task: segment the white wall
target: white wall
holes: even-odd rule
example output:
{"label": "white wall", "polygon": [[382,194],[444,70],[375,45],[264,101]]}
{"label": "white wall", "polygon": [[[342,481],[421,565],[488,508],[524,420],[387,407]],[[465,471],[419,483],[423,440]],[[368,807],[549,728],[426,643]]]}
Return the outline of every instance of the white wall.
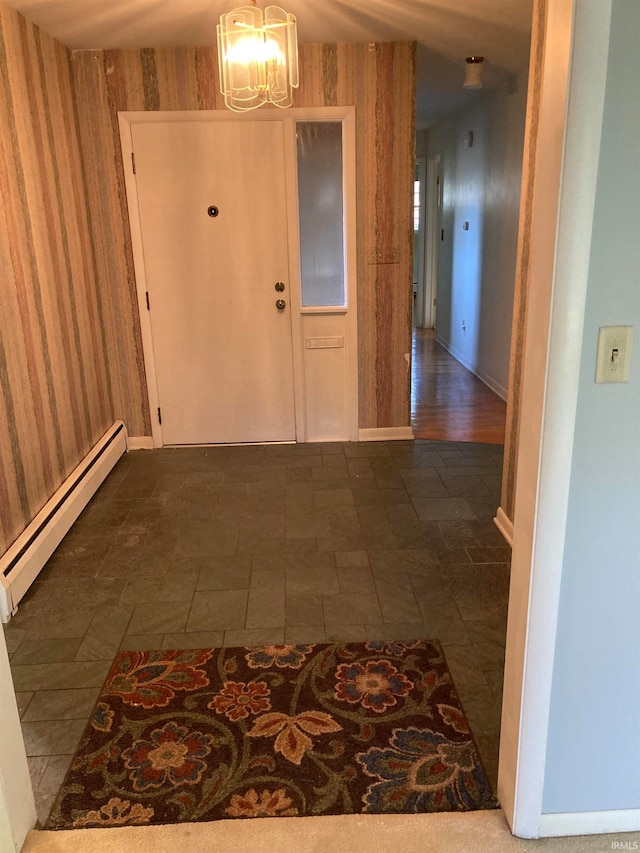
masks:
{"label": "white wall", "polygon": [[[551,701],[542,813],[562,813],[640,809],[640,276],[640,229],[637,210],[640,198],[640,108],[637,48],[640,31],[640,4],[635,0],[616,0],[613,4],[603,124],[593,225],[578,398]],[[634,325],[637,329],[629,384],[594,385],[597,332],[600,325]]]}
{"label": "white wall", "polygon": [[0,624],[0,852],[7,853],[20,850],[28,831],[36,824],[36,813],[16,702],[3,628]]}
{"label": "white wall", "polygon": [[[506,399],[509,368],[509,359],[526,99],[526,73],[515,82],[514,93],[482,91],[477,94],[473,105],[458,112],[427,132],[427,154],[440,154],[443,189],[443,217],[444,241],[440,243],[438,278],[436,333],[439,341],[460,361]],[[468,130],[473,132],[473,146],[466,147],[465,142]],[[462,228],[465,222],[469,223],[468,231]]]}

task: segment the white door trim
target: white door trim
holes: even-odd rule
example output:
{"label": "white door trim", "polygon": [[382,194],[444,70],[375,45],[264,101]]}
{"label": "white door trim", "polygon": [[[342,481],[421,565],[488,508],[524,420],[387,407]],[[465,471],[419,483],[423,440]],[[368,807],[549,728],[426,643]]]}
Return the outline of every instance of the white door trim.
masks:
{"label": "white door trim", "polygon": [[427,158],[423,156],[416,156],[416,168],[417,176],[415,180],[419,180],[419,228],[416,241],[414,231],[415,251],[415,257],[417,261],[416,286],[416,295],[413,316],[413,326],[423,328],[425,324],[426,297],[426,277],[425,260],[426,230],[426,180]]}
{"label": "white door trim", "polygon": [[440,220],[442,180],[438,184],[436,180],[440,173],[441,154],[440,153],[427,157],[426,166],[425,211],[425,239],[424,250],[425,254],[424,271],[424,309],[421,318],[424,328],[434,328],[438,306],[434,306],[433,301],[437,296],[438,266],[438,251],[440,239]]}
{"label": "white door trim", "polygon": [[147,286],[137,188],[133,166],[132,125],[139,123],[175,122],[260,121],[280,121],[284,124],[288,215],[291,317],[293,338],[294,390],[297,441],[305,441],[304,379],[300,299],[300,271],[295,129],[295,121],[341,121],[343,129],[343,165],[347,302],[346,318],[347,326],[347,375],[348,427],[349,440],[357,441],[359,420],[358,397],[356,198],[355,107],[290,108],[284,116],[281,110],[267,109],[251,112],[244,116],[226,111],[119,111],[118,116],[132,244],[139,315],[154,448],[163,446],[162,427],[156,414],[159,402],[151,323],[146,301]]}
{"label": "white door trim", "polygon": [[[575,424],[586,292],[606,78],[611,0],[594,3],[583,0],[551,0],[546,5],[546,30],[530,236],[530,260],[518,450],[513,549],[498,787],[498,797],[514,834],[523,838],[555,833],[552,819],[542,814],[548,729]],[[571,832],[588,832],[589,813],[581,825],[573,824]]]}

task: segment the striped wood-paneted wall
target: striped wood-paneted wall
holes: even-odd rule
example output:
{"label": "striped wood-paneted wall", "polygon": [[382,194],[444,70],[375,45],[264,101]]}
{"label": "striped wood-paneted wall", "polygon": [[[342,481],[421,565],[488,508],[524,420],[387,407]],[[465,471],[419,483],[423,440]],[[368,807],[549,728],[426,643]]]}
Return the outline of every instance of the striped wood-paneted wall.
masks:
{"label": "striped wood-paneted wall", "polygon": [[[413,262],[412,188],[414,169],[414,104],[415,44],[403,43],[316,45],[300,45],[301,87],[295,94],[294,106],[356,105],[357,125],[358,293],[359,328],[360,426],[370,428],[410,425],[409,367],[404,355],[411,352],[411,325]],[[132,435],[150,434],[138,321],[132,256],[117,119],[118,110],[212,110],[225,108],[218,87],[217,61],[215,48],[167,49],[84,51],[73,53],[73,72],[90,211],[90,226],[101,275],[122,328],[127,330],[121,341],[121,368],[128,371],[130,396],[122,414]],[[396,251],[397,264],[375,264],[375,251]]]}
{"label": "striped wood-paneted wall", "polygon": [[90,239],[71,82],[70,54],[66,48],[0,2],[0,526],[0,554],[4,552],[113,421],[117,410],[118,389],[109,370],[111,355],[108,324],[98,298],[99,278]]}

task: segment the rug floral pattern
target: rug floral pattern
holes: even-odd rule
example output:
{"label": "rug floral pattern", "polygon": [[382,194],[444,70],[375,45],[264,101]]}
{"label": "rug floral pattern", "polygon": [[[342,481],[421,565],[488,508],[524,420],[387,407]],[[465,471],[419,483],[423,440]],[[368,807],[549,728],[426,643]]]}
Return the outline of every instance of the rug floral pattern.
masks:
{"label": "rug floral pattern", "polygon": [[116,658],[48,822],[47,829],[134,825],[234,818],[358,813],[405,813],[472,810],[497,807],[439,646],[434,640],[411,643],[378,643],[335,645],[282,645],[261,647],[120,653]]}

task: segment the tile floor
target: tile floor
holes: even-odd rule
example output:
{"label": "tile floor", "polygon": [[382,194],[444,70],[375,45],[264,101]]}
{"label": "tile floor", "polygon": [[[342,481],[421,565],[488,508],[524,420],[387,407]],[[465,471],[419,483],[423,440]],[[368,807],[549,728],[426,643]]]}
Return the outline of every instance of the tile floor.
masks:
{"label": "tile floor", "polygon": [[495,445],[418,441],[386,443],[183,448],[131,453],[122,458],[51,559],[5,629],[40,820],[45,819],[116,651],[120,650],[386,639],[437,638],[443,643],[448,663],[491,780],[496,779],[510,551],[491,521],[499,501],[502,447]]}

